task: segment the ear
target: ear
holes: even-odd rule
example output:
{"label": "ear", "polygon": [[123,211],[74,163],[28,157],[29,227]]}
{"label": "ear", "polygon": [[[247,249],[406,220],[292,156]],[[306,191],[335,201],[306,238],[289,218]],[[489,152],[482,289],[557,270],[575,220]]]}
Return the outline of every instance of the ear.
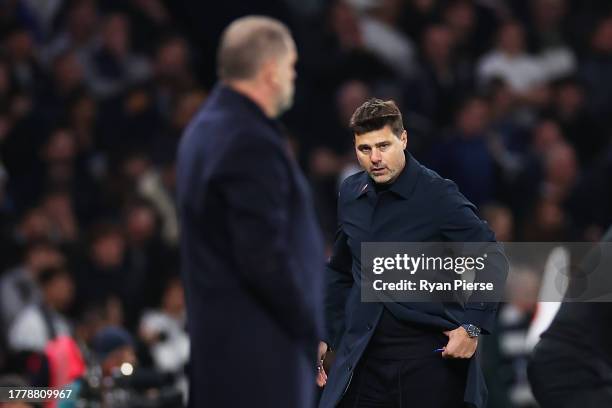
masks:
{"label": "ear", "polygon": [[277,85],[279,81],[278,74],[278,63],[273,57],[263,62],[260,70],[260,74],[265,83],[270,84]]}
{"label": "ear", "polygon": [[405,130],[401,133],[400,139],[403,145],[403,149],[406,149],[407,147],[407,131]]}

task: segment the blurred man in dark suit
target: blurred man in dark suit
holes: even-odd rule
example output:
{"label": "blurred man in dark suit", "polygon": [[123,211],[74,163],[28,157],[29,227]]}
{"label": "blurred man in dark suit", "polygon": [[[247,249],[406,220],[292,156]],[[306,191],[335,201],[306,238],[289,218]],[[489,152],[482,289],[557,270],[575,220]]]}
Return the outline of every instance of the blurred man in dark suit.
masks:
{"label": "blurred man in dark suit", "polygon": [[291,155],[276,118],[291,106],[294,91],[296,48],[288,29],[281,23],[271,18],[250,16],[236,20],[224,31],[218,51],[218,73],[221,80],[185,132],[179,149],[178,168],[178,202],[181,220],[182,269],[188,310],[188,326],[191,339],[190,407],[308,407],[314,403],[314,361],[318,336],[322,330],[322,294],[323,249],[307,183]]}
{"label": "blurred man in dark suit", "polygon": [[[528,375],[535,397],[542,408],[595,408],[612,406],[612,350],[610,346],[612,335],[612,302],[576,302],[566,301],[561,306],[549,328],[542,335],[534,350],[528,369]],[[581,260],[577,272],[583,275],[570,275],[568,294],[583,285],[588,274],[597,268],[609,268],[609,265],[602,264],[596,247]],[[604,281],[594,280],[590,285],[599,285],[602,294],[609,294],[612,289],[610,278]],[[610,227],[602,239],[602,245],[599,249],[610,249],[607,243],[612,242],[612,227]]]}

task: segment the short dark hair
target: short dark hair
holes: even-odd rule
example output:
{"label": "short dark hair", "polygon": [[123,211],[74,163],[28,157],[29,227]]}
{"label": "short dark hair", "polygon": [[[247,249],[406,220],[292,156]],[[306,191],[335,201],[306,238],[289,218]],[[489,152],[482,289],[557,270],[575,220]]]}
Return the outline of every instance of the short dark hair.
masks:
{"label": "short dark hair", "polygon": [[403,121],[401,113],[396,103],[392,100],[385,101],[377,98],[372,98],[367,101],[357,108],[353,114],[350,120],[349,126],[356,135],[359,135],[384,128],[385,126],[389,126],[394,134],[399,138],[404,131]]}

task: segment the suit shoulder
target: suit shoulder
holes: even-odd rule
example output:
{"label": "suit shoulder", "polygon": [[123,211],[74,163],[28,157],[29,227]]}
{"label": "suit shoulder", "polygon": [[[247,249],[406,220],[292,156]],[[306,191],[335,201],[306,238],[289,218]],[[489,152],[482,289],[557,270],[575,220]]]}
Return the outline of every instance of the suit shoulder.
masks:
{"label": "suit shoulder", "polygon": [[454,208],[464,206],[475,207],[460,191],[457,185],[454,181],[443,177],[433,170],[421,165],[420,190],[423,195],[427,197],[428,201],[439,208]]}
{"label": "suit shoulder", "polygon": [[188,125],[183,134],[184,143],[191,147],[204,143],[214,143],[217,147],[224,146],[230,151],[243,150],[262,148],[282,148],[281,137],[273,128],[262,121],[239,108],[232,110],[222,107],[209,105],[201,109]]}
{"label": "suit shoulder", "polygon": [[437,196],[441,196],[458,192],[458,188],[455,182],[441,176],[435,171],[421,164],[421,174],[420,181],[423,189],[428,192]]}

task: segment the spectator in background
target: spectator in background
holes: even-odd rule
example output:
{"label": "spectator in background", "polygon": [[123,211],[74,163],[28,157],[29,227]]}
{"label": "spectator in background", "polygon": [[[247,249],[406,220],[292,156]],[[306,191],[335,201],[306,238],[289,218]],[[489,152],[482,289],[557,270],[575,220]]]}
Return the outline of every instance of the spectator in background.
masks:
{"label": "spectator in background", "polygon": [[52,267],[44,269],[38,274],[37,279],[42,295],[41,301],[30,304],[17,315],[8,332],[8,339],[9,347],[15,351],[22,350],[43,352],[48,341],[58,335],[71,333],[70,323],[64,315],[73,300],[74,292],[74,287],[72,279],[68,271],[62,267]]}
{"label": "spectator in background", "polygon": [[104,178],[104,183],[102,187],[103,192],[102,196],[104,201],[102,206],[105,210],[104,214],[108,218],[112,218],[116,219],[121,216],[121,212],[122,206],[126,204],[128,199],[134,196],[134,193],[139,191],[139,183],[149,175],[154,173],[151,160],[143,151],[138,150],[123,152],[119,152],[115,150],[109,160],[109,172],[108,176]]}
{"label": "spectator in background", "polygon": [[52,131],[41,153],[41,157],[43,164],[42,174],[37,174],[36,178],[41,180],[43,186],[63,187],[70,188],[73,180],[77,177],[76,158],[78,153],[74,136],[70,129],[61,127]]}
{"label": "spectator in background", "polygon": [[152,96],[155,108],[162,117],[171,120],[175,107],[181,96],[193,91],[198,86],[197,81],[190,64],[191,60],[190,49],[185,39],[177,35],[172,35],[162,40],[158,46],[154,55],[152,85]]}
{"label": "spectator in background", "polygon": [[482,57],[478,65],[478,74],[481,82],[486,83],[493,78],[501,78],[509,84],[512,90],[520,95],[528,96],[534,89],[542,85],[546,79],[546,72],[535,57],[528,54],[525,49],[524,31],[522,25],[516,21],[507,21],[500,26],[497,36],[497,45],[495,49]]}
{"label": "spectator in background", "polygon": [[391,68],[398,78],[407,78],[414,74],[416,68],[415,64],[416,54],[415,47],[411,39],[404,34],[398,27],[404,4],[399,0],[376,0],[370,2],[366,2],[363,10],[363,15],[360,20],[360,26],[363,37],[364,46]]}
{"label": "spectator in background", "polygon": [[58,119],[62,118],[64,113],[64,109],[75,96],[88,89],[89,85],[85,83],[83,64],[79,60],[76,53],[70,49],[60,53],[52,60],[49,79],[41,90],[37,95],[36,114],[44,123],[47,129],[57,124]]}
{"label": "spectator in background", "polygon": [[568,79],[559,82],[555,88],[555,96],[553,99],[552,113],[561,126],[562,130],[568,141],[576,150],[579,160],[581,166],[589,166],[596,158],[600,157],[602,152],[609,142],[609,136],[604,128],[594,121],[586,108],[586,96],[584,87],[576,79]]}
{"label": "spectator in background", "polygon": [[[108,326],[99,331],[92,340],[92,349],[101,367],[103,377],[110,377],[116,374],[123,364],[128,364],[133,368],[137,363],[134,341],[131,335],[125,329],[115,326]],[[127,375],[132,374],[130,370]],[[122,374],[126,375],[124,370]]]}
{"label": "spectator in background", "polygon": [[313,149],[309,159],[309,173],[314,194],[315,204],[320,223],[326,233],[326,242],[333,243],[333,232],[337,226],[336,218],[337,196],[336,192],[339,184],[338,176],[346,177],[348,173],[360,171],[354,158],[351,132],[347,125],[354,110],[370,97],[370,90],[367,84],[359,80],[348,80],[339,86],[335,100],[333,126],[326,127],[319,130],[316,138],[321,140],[316,143],[320,146]]}
{"label": "spectator in background", "polygon": [[28,31],[23,27],[16,25],[7,30],[2,41],[3,48],[7,57],[11,62],[11,71],[12,75],[20,89],[26,90],[31,92],[36,91],[37,87],[41,85],[44,74],[37,57],[32,37]]}
{"label": "spectator in background", "polygon": [[563,24],[567,17],[569,10],[570,12],[567,0],[535,0],[528,3],[528,11],[528,38],[535,48],[539,50],[550,48],[567,47],[567,33],[563,28]]}
{"label": "spectator in background", "polygon": [[[94,212],[97,199],[98,187],[81,157],[73,132],[67,127],[57,127],[50,134],[40,153],[41,160],[40,167],[33,170],[29,177],[29,184],[22,194],[28,202],[34,203],[44,198],[44,194],[50,191],[62,192],[67,201],[63,201],[67,206],[63,211],[62,216],[58,218],[59,214],[53,214],[54,222],[62,222],[63,228],[76,229],[76,224],[69,228],[70,218],[78,217],[80,221],[84,221]],[[77,233],[64,230],[64,234],[73,235]]]}
{"label": "spectator in background", "polygon": [[[351,116],[355,109],[371,97],[371,91],[367,82],[359,80],[348,80],[340,85],[335,99],[336,105],[336,110],[338,126],[342,127],[343,136],[352,137],[351,132],[347,125],[350,121]],[[353,157],[353,144],[342,140],[344,148],[349,150],[349,152]]]}
{"label": "spectator in background", "polygon": [[176,157],[178,145],[183,131],[193,116],[202,105],[206,98],[206,93],[200,90],[194,90],[172,95],[172,102],[171,111],[167,119],[166,124],[162,129],[158,130],[155,140],[151,143],[150,154],[156,164],[160,164],[172,160]]}
{"label": "spectator in background", "polygon": [[183,398],[181,391],[167,386],[172,384],[172,377],[158,373],[154,370],[148,370],[140,365],[136,352],[134,338],[130,333],[121,327],[109,326],[97,333],[92,342],[92,349],[96,356],[98,362],[99,374],[93,381],[86,382],[83,394],[87,396],[89,402],[99,404],[108,401],[121,401],[124,406],[135,407],[139,406],[168,407],[181,407]]}
{"label": "spectator in background", "polygon": [[44,59],[48,62],[52,61],[56,56],[69,50],[73,50],[81,64],[85,64],[91,56],[95,48],[99,18],[96,0],[77,0],[73,2],[66,12],[66,16],[62,28],[47,45],[43,48],[42,52]]}
{"label": "spectator in background", "polygon": [[557,241],[561,242],[570,240],[569,221],[567,215],[559,203],[547,198],[540,197],[533,206],[525,221],[521,237],[524,240],[530,242],[553,242]]}
{"label": "spectator in background", "polygon": [[100,110],[96,101],[90,93],[84,91],[73,98],[68,108],[66,124],[73,131],[76,147],[79,153],[78,158],[78,163],[82,171],[89,176],[90,183],[88,187],[91,194],[97,198],[88,201],[86,197],[78,197],[78,202],[87,202],[87,211],[81,214],[81,222],[87,225],[91,224],[91,219],[100,211],[99,204],[100,187],[108,173],[108,151],[101,149],[101,131]]}
{"label": "spectator in background", "polygon": [[423,31],[429,26],[436,23],[439,17],[441,6],[437,0],[408,0],[405,5],[400,26],[403,28],[410,38],[417,40],[422,39]]}
{"label": "spectator in background", "polygon": [[466,0],[450,0],[443,8],[441,12],[442,16],[442,20],[452,31],[457,50],[458,57],[474,60],[489,49],[491,45],[491,39],[499,25],[498,21],[499,17],[507,14],[494,9],[495,6],[500,6],[500,2],[477,2]]}
{"label": "spectator in background", "polygon": [[498,179],[501,188],[498,189],[497,200],[507,203],[512,203],[516,198],[512,196],[512,187],[516,182],[524,168],[529,149],[532,116],[523,109],[517,96],[502,79],[492,80],[487,89],[491,112],[491,137],[489,143],[490,150],[499,168]]}
{"label": "spectator in background", "polygon": [[[300,123],[293,128],[300,141],[300,159],[305,163],[309,163],[309,155],[316,147],[330,147],[335,150],[344,146],[343,140],[347,140],[339,135],[331,137],[327,132],[322,133],[321,129],[329,129],[345,128],[346,121],[339,123],[337,116],[337,98],[346,82],[353,80],[360,81],[370,88],[373,84],[388,81],[389,76],[393,77],[392,70],[377,56],[365,46],[363,30],[357,11],[345,0],[332,0],[328,5],[321,19],[314,21],[309,28],[309,35],[305,38],[301,47],[302,56],[298,65],[303,67],[302,72],[298,75],[296,83],[297,90],[294,109],[287,116],[288,122]],[[312,104],[311,100],[317,100],[318,104]]]}
{"label": "spectator in background", "polygon": [[174,160],[169,160],[166,159],[160,163],[157,171],[151,169],[140,177],[138,183],[138,191],[140,195],[150,201],[154,207],[160,218],[161,237],[171,250],[177,247],[178,241],[178,221],[174,199],[174,195],[176,191],[176,168]]}
{"label": "spectator in background", "polygon": [[567,0],[536,0],[529,3],[530,11],[531,23],[528,27],[528,39],[532,44],[536,51],[541,64],[547,74],[548,79],[558,79],[572,74],[576,71],[577,63],[573,50],[568,45],[567,33],[563,29],[561,24],[566,16],[568,9]]}
{"label": "spectator in background", "polygon": [[541,189],[541,194],[555,202],[562,203],[567,200],[576,184],[578,177],[579,169],[576,157],[575,151],[568,143],[556,143],[551,149],[546,152],[544,166],[544,178]]}
{"label": "spectator in background", "polygon": [[130,23],[126,15],[116,13],[105,17],[102,26],[100,47],[92,55],[87,64],[87,74],[88,80],[95,95],[103,99],[116,96],[124,87],[145,81],[150,76],[150,66],[145,58],[134,53],[131,47],[130,28]]}
{"label": "spectator in background", "polygon": [[152,307],[157,304],[162,295],[163,286],[169,277],[169,271],[176,259],[163,243],[160,236],[160,220],[153,206],[145,200],[135,197],[126,207],[123,218],[124,231],[126,246],[127,268],[130,274],[123,278],[123,284],[131,288],[140,288],[139,292],[129,294],[129,299],[125,300],[125,305],[128,310],[128,317],[138,319],[137,315],[131,315],[130,310],[142,311],[146,307]]}
{"label": "spectator in background", "polygon": [[[337,173],[337,165],[340,165],[349,157],[351,161],[355,158],[352,154],[353,145],[350,142],[351,134],[347,124],[353,111],[366,100],[371,96],[371,89],[367,83],[361,80],[355,79],[349,79],[340,84],[337,89],[333,99],[334,104],[332,125],[328,128],[318,130],[319,135],[313,135],[321,149],[312,150],[309,171],[314,177],[329,175],[331,173]],[[327,165],[324,158],[318,158],[321,156],[320,152],[327,152],[333,159],[330,164],[335,162],[336,165]]]}
{"label": "spectator in background", "polygon": [[125,238],[120,227],[110,223],[102,223],[96,225],[92,228],[87,257],[82,263],[76,274],[77,298],[77,304],[80,308],[92,303],[96,304],[108,302],[110,298],[117,299],[121,306],[122,313],[131,313],[131,317],[140,311],[134,310],[127,311],[126,302],[141,290],[140,286],[134,287],[131,283],[126,254],[126,247]]}
{"label": "spectator in background", "polygon": [[[406,99],[413,107],[412,109],[422,114],[432,122],[432,126],[437,129],[443,129],[452,123],[454,109],[473,86],[471,65],[465,60],[455,60],[455,39],[447,26],[439,24],[432,24],[425,28],[422,36],[420,70],[418,76],[413,82],[413,86],[408,88]],[[418,92],[413,92],[415,86]]]}
{"label": "spectator in background", "polygon": [[28,245],[24,253],[23,263],[3,274],[0,280],[0,306],[3,330],[5,334],[16,317],[30,304],[35,304],[41,301],[43,297],[38,281],[39,277],[43,271],[51,268],[58,268],[63,265],[64,259],[61,253],[51,244],[44,242],[35,242]]}
{"label": "spectator in background", "polygon": [[43,98],[43,103],[48,103],[43,109],[50,108],[60,108],[55,104],[66,102],[74,95],[78,92],[90,86],[85,84],[84,77],[83,63],[78,58],[76,53],[70,49],[66,50],[53,59],[52,66],[52,79],[47,92],[50,97]]}
{"label": "spectator in background", "polygon": [[48,218],[40,208],[33,208],[24,212],[19,222],[14,231],[13,242],[16,248],[23,249],[29,244],[39,241],[49,241],[52,239],[50,222]]}
{"label": "spectator in background", "polygon": [[179,279],[173,278],[166,283],[160,309],[146,312],[141,319],[139,333],[142,340],[149,346],[151,354],[157,368],[162,371],[167,371],[181,374],[189,357],[189,339],[186,329],[186,320],[183,288]]}
{"label": "spectator in background", "polygon": [[534,117],[530,110],[523,105],[518,94],[513,91],[507,82],[500,78],[496,78],[491,80],[486,88],[485,88],[490,102],[492,127],[497,132],[501,134],[501,142],[505,149],[514,152],[521,153],[525,153],[528,148],[530,138],[528,134],[530,129],[533,124]]}
{"label": "spectator in background", "polygon": [[174,198],[175,184],[175,176],[174,159],[164,155],[163,160],[156,167],[149,156],[144,151],[136,151],[126,153],[125,157],[117,158],[117,164],[111,167],[111,177],[105,178],[104,195],[105,200],[104,205],[110,218],[120,216],[120,207],[136,194],[141,196],[153,204],[163,220],[164,238],[170,242],[177,237],[171,234],[176,233],[176,218]]}
{"label": "spectator in background", "polygon": [[499,359],[491,375],[499,377],[507,391],[507,397],[513,408],[536,408],[537,404],[530,389],[527,377],[527,364],[532,351],[527,342],[527,334],[537,310],[538,292],[540,284],[538,271],[525,267],[514,265],[509,277],[506,289],[508,300],[500,309],[498,321],[498,329],[496,337],[490,339],[499,343]]}
{"label": "spectator in background", "polygon": [[447,142],[435,148],[431,155],[431,164],[433,169],[437,171],[444,177],[450,178],[455,181],[464,195],[476,205],[486,204],[494,198],[496,190],[496,164],[488,146],[490,113],[487,102],[483,97],[473,96],[464,101],[457,115],[455,128],[451,132]]}
{"label": "spectator in background", "polygon": [[[389,69],[377,55],[367,48],[364,31],[358,12],[347,0],[335,0],[330,3],[325,16],[325,23],[321,28],[321,36],[314,38],[318,40],[307,44],[305,64],[308,70],[313,76],[313,83],[319,83],[323,88],[332,93],[338,87],[338,83],[350,78],[355,78],[370,81],[375,78],[379,79],[386,74],[392,74]],[[320,55],[325,55],[326,59],[319,59]]]}
{"label": "spectator in background", "polygon": [[75,244],[79,237],[79,225],[72,206],[71,197],[68,191],[59,189],[48,193],[41,199],[42,209],[50,222],[51,233],[55,242],[62,245],[71,245]]}
{"label": "spectator in background", "polygon": [[[578,198],[575,193],[577,185],[579,169],[574,149],[564,141],[554,142],[558,136],[551,129],[550,134],[543,130],[539,147],[536,142],[536,148],[542,149],[543,146],[547,146],[547,150],[543,150],[542,165],[542,175],[535,196],[535,200],[530,208],[530,215],[525,222],[523,239],[530,241],[562,241],[575,238],[576,231],[572,231],[568,205],[572,205]],[[530,182],[535,185],[533,178]]]}
{"label": "spectator in background", "polygon": [[[98,109],[97,102],[90,93],[84,92],[75,96],[68,107],[67,120],[68,125],[72,130],[75,136],[76,145],[79,152],[89,159],[92,159],[96,152],[98,135],[97,124],[98,126]],[[100,170],[96,172],[101,177]]]}
{"label": "spectator in background", "polygon": [[591,38],[589,51],[580,65],[579,72],[579,76],[585,87],[588,97],[586,100],[587,109],[600,126],[612,116],[612,78],[609,74],[612,69],[612,17],[606,17],[598,23]]}
{"label": "spectator in background", "polygon": [[538,156],[539,160],[543,160],[547,153],[556,146],[565,142],[565,138],[559,125],[559,124],[552,119],[544,118],[535,125],[533,129],[532,150],[534,154]]}
{"label": "spectator in background", "polygon": [[132,23],[133,31],[132,36],[135,48],[149,53],[162,41],[165,34],[166,33],[175,29],[172,15],[168,12],[168,8],[163,0],[133,0],[129,2],[120,1],[116,2],[121,5],[119,9],[127,12]]}
{"label": "spectator in background", "polygon": [[138,150],[154,151],[157,144],[156,136],[171,126],[174,113],[182,95],[193,91],[197,84],[189,66],[190,61],[188,47],[183,38],[175,35],[164,39],[158,47],[150,69],[150,73],[136,81],[125,81],[117,84],[122,92],[100,104],[98,147],[107,152],[111,153],[117,158]]}
{"label": "spectator in background", "polygon": [[96,362],[96,358],[91,347],[94,337],[104,328],[110,326],[121,326],[123,319],[122,313],[116,299],[109,298],[106,302],[95,303],[91,303],[82,308],[75,314],[74,325],[74,338],[77,343],[87,365],[92,367]]}
{"label": "spectator in background", "polygon": [[557,145],[565,142],[562,132],[558,124],[554,120],[543,118],[533,126],[530,137],[531,141],[528,149],[521,158],[515,175],[508,183],[507,188],[508,192],[505,198],[508,203],[520,219],[524,218],[540,195],[540,184],[544,177],[545,158],[548,151],[552,149]]}

